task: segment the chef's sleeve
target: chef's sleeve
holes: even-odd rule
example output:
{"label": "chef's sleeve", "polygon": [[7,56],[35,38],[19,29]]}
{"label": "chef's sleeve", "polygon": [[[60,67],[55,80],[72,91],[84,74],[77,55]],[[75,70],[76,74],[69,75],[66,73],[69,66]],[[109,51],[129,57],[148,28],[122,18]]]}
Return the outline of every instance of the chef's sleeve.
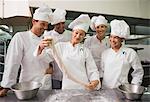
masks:
{"label": "chef's sleeve", "polygon": [[100,64],[102,71],[101,75],[102,74],[101,76],[103,77],[104,73],[104,68],[105,68],[104,64],[105,58],[106,56],[104,55],[106,55],[105,52],[106,51],[102,52],[101,57],[101,62],[100,63],[102,64]]}
{"label": "chef's sleeve", "polygon": [[23,43],[21,39],[21,37],[19,33],[15,34],[11,41],[7,50],[7,53],[5,61],[5,66],[4,70],[3,77],[1,84],[1,86],[5,88],[9,88],[14,84],[16,83],[18,73],[20,65],[21,65],[21,61],[23,57]]}
{"label": "chef's sleeve", "polygon": [[41,54],[38,55],[39,46],[39,44],[33,54],[33,56],[40,60],[42,60],[48,63],[52,62],[53,60],[54,62],[54,59],[52,55],[52,49],[50,48],[44,48]]}
{"label": "chef's sleeve", "polygon": [[85,55],[86,53],[85,58],[87,73],[88,77],[90,81],[94,80],[98,80],[99,81],[99,85],[98,85],[97,89],[99,89],[101,84],[100,82],[100,78],[98,69],[96,65],[92,55],[90,51],[88,50],[90,49],[86,49]]}
{"label": "chef's sleeve", "polygon": [[136,52],[134,51],[133,50],[131,57],[132,60],[131,65],[134,70],[131,75],[132,75],[133,78],[131,82],[133,84],[140,84],[138,85],[142,84],[142,81],[144,73],[140,60]]}

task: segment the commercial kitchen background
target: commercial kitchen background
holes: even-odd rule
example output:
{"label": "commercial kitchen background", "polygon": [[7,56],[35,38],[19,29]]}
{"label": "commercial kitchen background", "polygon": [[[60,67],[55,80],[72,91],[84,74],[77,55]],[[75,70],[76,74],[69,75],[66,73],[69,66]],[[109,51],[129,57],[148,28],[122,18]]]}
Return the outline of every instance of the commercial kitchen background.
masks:
{"label": "commercial kitchen background", "polygon": [[[21,31],[27,30],[30,28],[31,22],[30,24],[31,20],[30,14],[25,15],[29,17],[23,17],[19,15],[13,15],[13,17],[5,18],[3,14],[5,14],[7,9],[8,10],[7,12],[9,15],[9,11],[13,11],[13,9],[19,9],[16,7],[20,7],[22,6],[17,6],[19,1],[20,2],[27,2],[27,3],[30,8],[31,13],[32,15],[36,8],[43,5],[43,4],[47,4],[48,6],[54,10],[56,8],[62,8],[67,10],[67,14],[66,29],[68,29],[67,26],[73,19],[77,17],[82,13],[88,13],[91,17],[95,15],[103,15],[107,18],[109,22],[114,19],[124,19],[130,25],[131,31],[131,36],[130,38],[126,40],[125,45],[131,47],[136,50],[141,60],[144,69],[145,75],[144,73],[143,85],[146,86],[150,83],[150,5],[150,0],[0,0],[0,16],[3,15],[3,17],[0,17],[0,81],[1,81],[3,73],[4,67],[4,62],[6,54],[6,50],[9,43],[12,37],[16,32]],[[91,36],[92,35],[92,31],[90,29],[87,35]],[[10,8],[5,5],[9,4],[10,2]],[[110,31],[110,27],[107,32],[108,35]],[[51,26],[49,26],[50,30]]]}

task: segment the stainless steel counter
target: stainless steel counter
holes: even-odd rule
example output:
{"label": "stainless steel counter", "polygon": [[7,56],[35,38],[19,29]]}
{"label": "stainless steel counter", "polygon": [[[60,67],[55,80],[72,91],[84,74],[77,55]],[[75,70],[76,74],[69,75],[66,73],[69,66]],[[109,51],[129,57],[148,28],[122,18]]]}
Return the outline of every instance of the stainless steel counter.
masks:
{"label": "stainless steel counter", "polygon": [[141,99],[141,100],[136,101],[132,101],[125,99],[125,98],[119,91],[114,89],[115,90],[112,90],[108,89],[110,90],[106,90],[94,91],[90,92],[81,90],[63,90],[65,91],[60,90],[44,91],[39,91],[37,95],[37,96],[32,99],[28,100],[18,100],[15,95],[15,94],[11,92],[10,91],[6,97],[0,97],[0,102],[150,102],[150,94],[144,94]]}
{"label": "stainless steel counter", "polygon": [[44,102],[44,100],[52,93],[49,91],[39,91],[36,97],[33,98],[29,100],[21,100],[17,99],[16,95],[15,97],[15,92],[14,94],[11,90],[7,95],[8,96],[2,97],[0,97],[0,102]]}

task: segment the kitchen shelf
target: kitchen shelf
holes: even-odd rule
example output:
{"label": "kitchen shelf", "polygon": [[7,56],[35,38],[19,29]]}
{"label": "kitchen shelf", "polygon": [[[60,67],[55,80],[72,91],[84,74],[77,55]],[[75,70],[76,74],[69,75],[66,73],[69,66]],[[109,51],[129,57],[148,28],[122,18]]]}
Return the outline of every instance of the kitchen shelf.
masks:
{"label": "kitchen shelf", "polygon": [[145,75],[144,78],[150,78],[150,75]]}
{"label": "kitchen shelf", "polygon": [[1,54],[0,53],[0,57],[5,57],[5,55]]}
{"label": "kitchen shelf", "polygon": [[4,63],[2,62],[0,62],[1,65],[4,65]]}
{"label": "kitchen shelf", "polygon": [[0,58],[3,60],[0,60],[0,82],[2,80],[3,72],[3,71],[5,60],[6,55],[7,43],[5,40],[0,39],[0,43],[1,49],[0,50],[1,54],[0,52]]}
{"label": "kitchen shelf", "polygon": [[150,68],[150,65],[142,65],[142,67],[146,68]]}

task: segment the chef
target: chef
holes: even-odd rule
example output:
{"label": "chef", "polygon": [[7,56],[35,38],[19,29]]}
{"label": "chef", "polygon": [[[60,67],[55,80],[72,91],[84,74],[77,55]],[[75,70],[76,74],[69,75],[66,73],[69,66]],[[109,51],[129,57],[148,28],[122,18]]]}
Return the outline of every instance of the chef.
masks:
{"label": "chef", "polygon": [[[55,41],[54,43],[61,42],[70,41],[71,39],[71,32],[69,32],[69,31],[65,29],[65,25],[66,17],[65,18],[66,14],[66,11],[63,9],[61,9],[57,8],[53,13],[52,15],[51,24],[54,27],[53,30],[49,31],[44,34],[44,36],[51,36],[54,40],[55,38],[54,42]],[[56,62],[55,61],[53,62],[49,64],[51,64],[53,68],[52,81],[52,88],[55,89],[61,89],[62,85],[62,73],[59,68]]]}
{"label": "chef", "polygon": [[[71,41],[67,42],[60,42],[54,45],[55,48],[62,62],[61,64],[59,63],[56,64],[61,65],[65,65],[65,71],[63,67],[59,68],[62,70],[63,74],[62,85],[62,89],[85,89],[92,90],[99,89],[100,87],[99,73],[93,58],[89,50],[80,43],[84,38],[87,31],[88,31],[90,23],[90,19],[88,15],[87,14],[83,14],[81,15],[69,24],[69,28],[73,29],[72,30],[72,37]],[[39,45],[38,50],[35,51],[34,55],[41,59],[44,58],[52,57],[54,52],[51,52],[52,48],[48,49],[49,50],[43,49],[48,46],[47,39],[44,39]],[[44,54],[47,54],[47,57],[45,57],[46,55]]]}
{"label": "chef", "polygon": [[21,32],[16,33],[12,39],[9,45],[5,62],[5,67],[3,77],[1,84],[0,92],[0,96],[4,96],[6,95],[8,90],[12,85],[16,83],[19,68],[21,65],[21,71],[19,79],[19,82],[28,81],[38,81],[40,82],[45,74],[45,72],[49,66],[49,63],[45,62],[46,61],[39,60],[33,57],[33,52],[43,37],[44,30],[48,28],[48,24],[50,20],[50,17],[52,13],[52,10],[46,6],[42,7],[41,7],[35,10],[32,21],[33,26],[32,26],[31,30],[27,31]]}
{"label": "chef", "polygon": [[128,83],[128,74],[131,67],[135,70],[131,74],[133,78],[131,82],[132,84],[136,84],[140,85],[142,83],[143,73],[143,69],[141,63],[137,54],[133,49],[129,48],[123,46],[122,43],[124,40],[125,39],[129,36],[130,32],[128,24],[123,20],[115,20],[117,19],[110,21],[111,31],[109,39],[111,47],[112,48],[110,48],[106,50],[102,53],[102,61],[103,76],[103,80],[102,84],[103,88],[115,88],[119,86],[121,84]]}
{"label": "chef", "polygon": [[100,63],[101,63],[101,54],[104,50],[108,48],[109,44],[108,41],[109,40],[105,38],[105,34],[107,30],[107,25],[108,27],[107,21],[104,16],[98,15],[100,16],[93,16],[91,20],[91,24],[90,26],[93,31],[97,31],[95,32],[97,33],[92,36],[87,38],[84,43],[86,47],[88,47],[90,50],[95,61],[97,66],[100,73],[100,78],[102,78],[102,71]]}
{"label": "chef", "polygon": [[54,27],[53,30],[49,31],[44,34],[44,36],[49,36],[49,35],[55,39],[54,41],[56,42],[54,43],[61,42],[64,41],[62,42],[69,41],[71,38],[71,34],[70,33],[72,32],[68,33],[69,31],[65,29],[66,14],[67,14],[66,10],[58,8],[56,8],[54,12],[52,14],[51,25]]}

